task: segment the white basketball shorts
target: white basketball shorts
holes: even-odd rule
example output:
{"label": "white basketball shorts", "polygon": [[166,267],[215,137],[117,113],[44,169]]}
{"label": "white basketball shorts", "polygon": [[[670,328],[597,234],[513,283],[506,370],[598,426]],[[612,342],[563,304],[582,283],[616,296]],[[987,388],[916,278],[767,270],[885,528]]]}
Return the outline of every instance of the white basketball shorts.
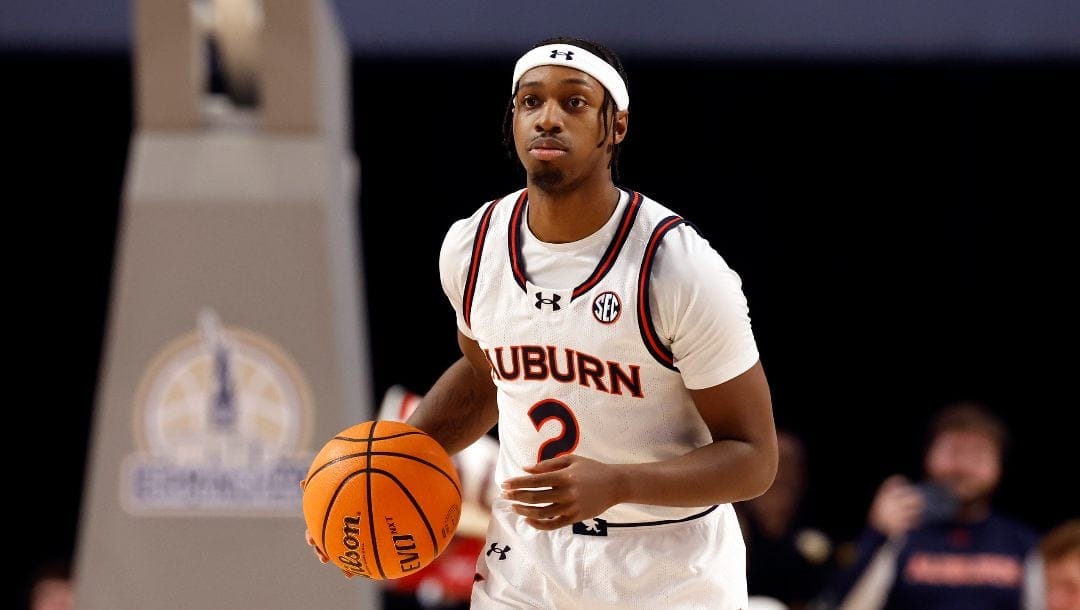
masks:
{"label": "white basketball shorts", "polygon": [[493,510],[485,546],[479,557],[471,604],[472,610],[522,608],[603,610],[637,608],[648,610],[688,609],[745,610],[748,605],[745,556],[746,550],[734,508],[729,504],[720,505],[699,516],[683,521],[649,525],[626,525],[589,522],[553,531],[540,531],[525,524],[524,519],[504,506],[505,500],[498,500]]}

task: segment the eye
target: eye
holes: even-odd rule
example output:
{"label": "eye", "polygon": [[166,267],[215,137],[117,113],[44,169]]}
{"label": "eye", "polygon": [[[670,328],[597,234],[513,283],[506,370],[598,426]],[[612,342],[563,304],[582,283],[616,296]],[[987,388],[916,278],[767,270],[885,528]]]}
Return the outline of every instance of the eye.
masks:
{"label": "eye", "polygon": [[529,108],[534,108],[540,104],[538,98],[532,95],[527,95],[521,98],[519,103],[522,107]]}
{"label": "eye", "polygon": [[589,103],[582,97],[573,97],[569,98],[567,102],[568,106],[574,109],[580,109],[585,107]]}

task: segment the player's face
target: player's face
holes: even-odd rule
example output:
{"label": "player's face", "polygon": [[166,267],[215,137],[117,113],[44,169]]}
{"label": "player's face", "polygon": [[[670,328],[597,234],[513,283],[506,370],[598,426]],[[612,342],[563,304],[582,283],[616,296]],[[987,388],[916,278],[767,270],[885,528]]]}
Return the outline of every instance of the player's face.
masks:
{"label": "player's face", "polygon": [[932,443],[926,456],[925,464],[927,473],[931,479],[945,486],[962,502],[972,502],[978,500],[988,499],[1000,481],[1001,471],[1001,458],[1000,449],[996,442],[984,434],[972,431],[948,431],[943,433]]}
{"label": "player's face", "polygon": [[602,116],[605,89],[596,79],[580,71],[560,66],[540,66],[527,71],[521,78],[514,101],[513,129],[516,152],[528,175],[530,182],[545,190],[557,191],[571,188],[596,172],[607,171],[612,144],[621,142],[625,135],[627,112],[617,112],[615,126],[605,133]]}
{"label": "player's face", "polygon": [[1074,553],[1059,560],[1045,563],[1046,598],[1047,610],[1080,610],[1080,554]]}

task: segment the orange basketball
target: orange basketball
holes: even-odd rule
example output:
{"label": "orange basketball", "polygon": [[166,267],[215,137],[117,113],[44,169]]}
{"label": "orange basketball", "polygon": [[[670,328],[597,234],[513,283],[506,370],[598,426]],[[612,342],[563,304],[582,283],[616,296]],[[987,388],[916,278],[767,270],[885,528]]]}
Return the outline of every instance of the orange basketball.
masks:
{"label": "orange basketball", "polygon": [[303,484],[303,511],[307,528],[318,546],[334,564],[351,573],[377,580],[397,579],[423,569],[443,552],[455,534],[461,510],[461,489],[459,477],[451,458],[437,441],[419,429],[403,422],[378,420],[351,426],[330,439],[315,456]]}

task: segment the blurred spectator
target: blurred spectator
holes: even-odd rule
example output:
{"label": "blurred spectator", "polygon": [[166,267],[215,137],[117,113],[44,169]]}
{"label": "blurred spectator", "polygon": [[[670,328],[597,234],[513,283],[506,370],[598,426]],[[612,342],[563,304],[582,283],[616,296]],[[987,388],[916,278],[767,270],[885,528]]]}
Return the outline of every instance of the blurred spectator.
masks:
{"label": "blurred spectator", "polygon": [[28,592],[28,610],[74,610],[74,587],[72,579],[70,563],[67,559],[54,559],[41,564],[33,573]]}
{"label": "blurred spectator", "polygon": [[1038,533],[1028,525],[997,513],[991,501],[1000,483],[1008,438],[1005,424],[982,404],[963,402],[945,406],[931,422],[923,464],[927,479],[914,484],[898,474],[885,479],[873,500],[866,530],[859,541],[855,561],[840,574],[828,599],[842,610],[963,610],[1040,608],[1043,596],[1037,549]]}
{"label": "blurred spectator", "polygon": [[[466,610],[469,606],[478,557],[484,545],[491,505],[498,491],[494,484],[494,473],[498,451],[498,441],[490,436],[484,436],[462,451],[453,456],[462,488],[462,512],[457,532],[449,545],[437,559],[418,573],[394,580],[383,581],[383,600],[385,610]],[[393,386],[385,393],[377,419],[405,421],[423,397],[400,386]]]}
{"label": "blurred spectator", "polygon": [[1074,518],[1054,528],[1041,539],[1040,552],[1045,578],[1046,610],[1080,610],[1080,518]]}
{"label": "blurred spectator", "polygon": [[804,610],[823,589],[832,570],[831,560],[833,547],[831,539],[820,530],[811,526],[804,501],[807,489],[807,471],[806,450],[803,440],[789,430],[777,430],[779,458],[778,471],[773,484],[766,493],[754,499],[736,505],[747,547],[747,574],[749,594],[759,599],[750,606],[766,606],[765,598],[774,606],[778,603],[791,610]]}

